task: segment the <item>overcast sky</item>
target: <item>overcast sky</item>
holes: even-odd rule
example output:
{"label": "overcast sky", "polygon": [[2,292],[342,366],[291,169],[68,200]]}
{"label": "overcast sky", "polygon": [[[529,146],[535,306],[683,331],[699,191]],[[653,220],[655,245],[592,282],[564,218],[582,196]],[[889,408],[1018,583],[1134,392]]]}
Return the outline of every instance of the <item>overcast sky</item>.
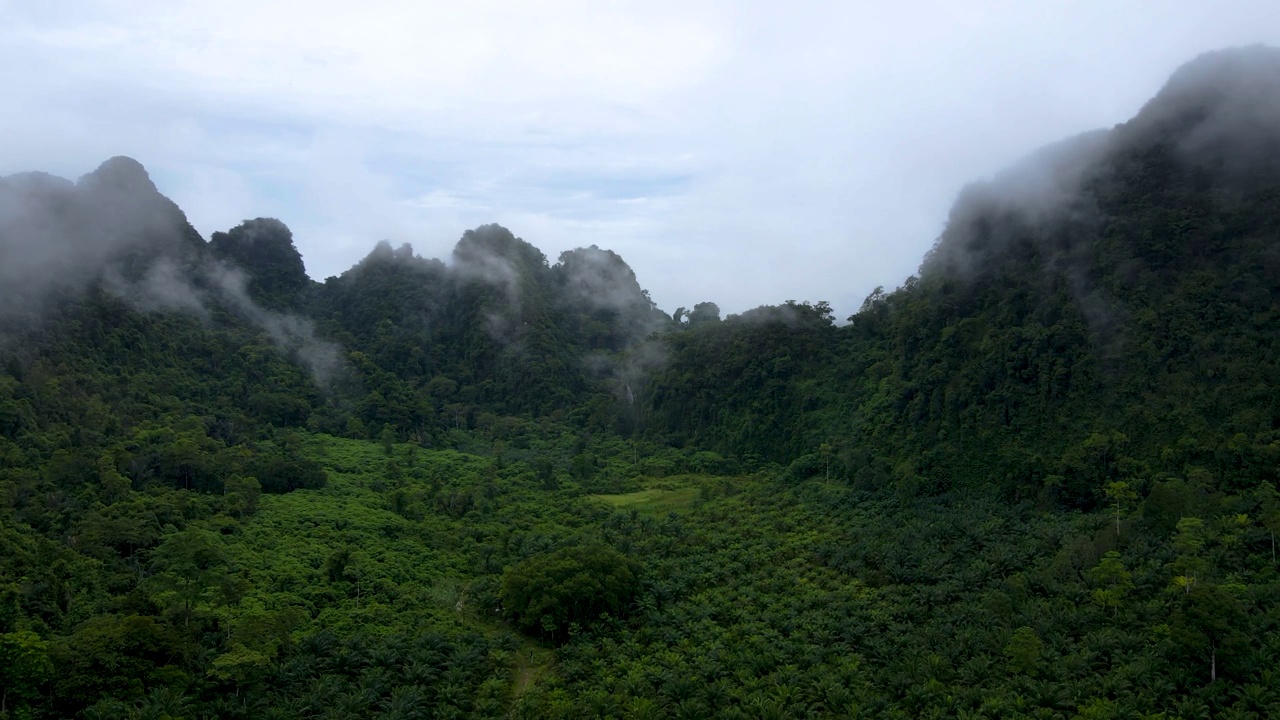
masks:
{"label": "overcast sky", "polygon": [[729,313],[788,300],[831,300],[840,318],[853,312],[875,285],[896,286],[914,270],[941,230],[951,201],[964,183],[986,177],[1043,144],[1131,118],[1177,66],[1206,50],[1257,42],[1280,44],[1273,2],[1183,1],[977,2],[705,2],[540,0],[536,2],[185,0],[0,0],[0,174],[39,169],[75,179],[112,155],[134,156],[206,237],[250,217],[275,216],[288,223],[314,279],[340,274],[383,238],[444,260],[464,229],[488,222],[502,223],[555,260],[562,250],[593,244],[619,252],[665,311],[711,299]]}

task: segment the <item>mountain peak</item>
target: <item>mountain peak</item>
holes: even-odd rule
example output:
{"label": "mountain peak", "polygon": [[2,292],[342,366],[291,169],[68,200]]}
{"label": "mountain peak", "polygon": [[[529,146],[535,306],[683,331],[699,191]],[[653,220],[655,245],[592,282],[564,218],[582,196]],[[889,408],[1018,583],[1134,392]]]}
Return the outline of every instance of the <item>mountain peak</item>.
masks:
{"label": "mountain peak", "polygon": [[1183,150],[1187,160],[1251,176],[1261,171],[1276,172],[1275,158],[1280,150],[1280,48],[1255,45],[1206,53],[1180,67],[1157,94],[1124,129],[1125,133],[1141,142],[1172,140]]}
{"label": "mountain peak", "polygon": [[125,156],[115,156],[105,161],[95,170],[81,178],[81,183],[95,188],[109,188],[127,194],[143,192],[148,193],[159,193],[157,188],[143,165],[135,159]]}
{"label": "mountain peak", "polygon": [[227,232],[215,232],[210,239],[210,247],[214,254],[235,264],[250,274],[249,292],[257,302],[273,307],[288,306],[297,302],[300,295],[310,283],[303,261],[293,242],[292,232],[283,222],[274,218],[256,218],[244,222]]}
{"label": "mountain peak", "polygon": [[1272,98],[1280,88],[1280,48],[1261,45],[1244,46],[1205,53],[1186,63],[1173,73],[1166,84],[1153,100],[1152,104],[1168,103],[1177,100],[1198,100],[1205,102],[1228,99],[1239,100],[1267,100]]}
{"label": "mountain peak", "polygon": [[921,275],[950,270],[966,273],[975,267],[988,266],[992,255],[1006,252],[1010,242],[1020,238],[1042,242],[1063,222],[1094,218],[1097,199],[1082,191],[1089,180],[1115,173],[1117,163],[1134,162],[1156,146],[1163,146],[1180,168],[1207,171],[1203,177],[1223,188],[1268,188],[1280,175],[1280,48],[1256,45],[1205,53],[1178,68],[1161,89],[1130,121],[1110,130],[1096,130],[1043,147],[987,180],[964,187],[952,208],[946,230],[921,265]]}

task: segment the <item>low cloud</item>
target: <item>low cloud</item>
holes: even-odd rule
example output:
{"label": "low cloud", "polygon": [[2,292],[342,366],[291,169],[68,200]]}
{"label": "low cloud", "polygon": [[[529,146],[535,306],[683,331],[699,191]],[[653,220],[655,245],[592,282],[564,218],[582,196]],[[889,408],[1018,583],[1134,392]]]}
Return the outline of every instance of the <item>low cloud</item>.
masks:
{"label": "low cloud", "polygon": [[343,364],[339,347],[316,337],[311,321],[258,306],[245,291],[245,272],[210,258],[202,240],[176,205],[159,193],[141,165],[130,158],[112,158],[76,183],[36,172],[0,179],[0,321],[11,326],[39,322],[48,310],[48,303],[60,294],[82,291],[94,283],[145,312],[189,312],[207,321],[214,306],[222,306],[263,331],[277,347],[309,369],[317,383],[327,386]]}

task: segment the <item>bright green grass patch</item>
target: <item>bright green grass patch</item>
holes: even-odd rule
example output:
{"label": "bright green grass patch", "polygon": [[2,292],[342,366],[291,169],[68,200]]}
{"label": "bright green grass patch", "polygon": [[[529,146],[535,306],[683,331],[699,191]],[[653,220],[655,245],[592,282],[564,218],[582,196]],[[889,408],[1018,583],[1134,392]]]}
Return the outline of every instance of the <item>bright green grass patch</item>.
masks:
{"label": "bright green grass patch", "polygon": [[602,494],[590,495],[591,499],[602,501],[619,510],[635,510],[643,514],[661,515],[671,512],[681,512],[689,509],[699,497],[700,491],[698,487],[654,487],[631,493],[606,495]]}

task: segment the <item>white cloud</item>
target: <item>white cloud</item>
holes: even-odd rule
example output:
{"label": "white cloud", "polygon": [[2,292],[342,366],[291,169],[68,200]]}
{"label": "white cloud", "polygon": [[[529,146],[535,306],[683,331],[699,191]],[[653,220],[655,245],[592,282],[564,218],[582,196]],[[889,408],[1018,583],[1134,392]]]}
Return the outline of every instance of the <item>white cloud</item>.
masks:
{"label": "white cloud", "polygon": [[384,237],[444,257],[465,228],[496,220],[537,245],[553,260],[562,249],[593,243],[619,251],[665,309],[712,299],[728,312],[788,299],[830,299],[844,315],[875,285],[895,285],[912,271],[937,234],[956,190],[1042,144],[1130,117],[1178,64],[1209,48],[1280,39],[1268,3],[1137,2],[1133,3],[933,3],[595,2],[288,2],[265,0],[136,2],[86,0],[46,4],[0,0],[0,90],[8,100],[0,116],[0,173],[38,168],[74,177],[115,153],[137,156],[205,234],[263,214],[289,222],[314,277],[339,273]]}

